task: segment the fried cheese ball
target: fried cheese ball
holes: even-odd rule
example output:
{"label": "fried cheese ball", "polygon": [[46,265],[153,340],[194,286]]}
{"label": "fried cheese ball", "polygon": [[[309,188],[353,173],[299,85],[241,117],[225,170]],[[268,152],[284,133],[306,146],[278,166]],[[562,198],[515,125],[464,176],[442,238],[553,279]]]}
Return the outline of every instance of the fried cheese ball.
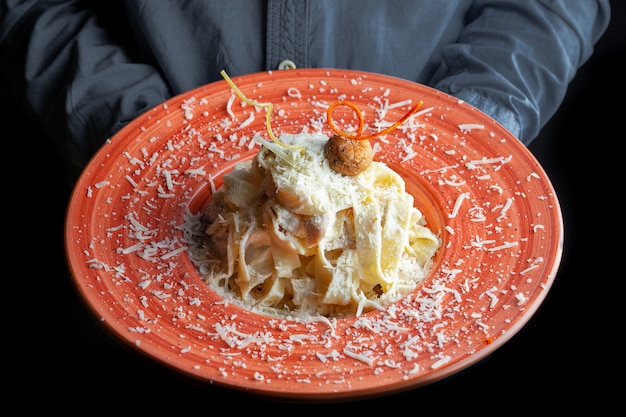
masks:
{"label": "fried cheese ball", "polygon": [[324,155],[328,161],[331,169],[344,175],[350,176],[354,176],[362,172],[369,167],[373,159],[373,150],[369,140],[365,139],[361,140],[356,140],[345,138],[339,135],[333,135],[326,143],[324,147]]}

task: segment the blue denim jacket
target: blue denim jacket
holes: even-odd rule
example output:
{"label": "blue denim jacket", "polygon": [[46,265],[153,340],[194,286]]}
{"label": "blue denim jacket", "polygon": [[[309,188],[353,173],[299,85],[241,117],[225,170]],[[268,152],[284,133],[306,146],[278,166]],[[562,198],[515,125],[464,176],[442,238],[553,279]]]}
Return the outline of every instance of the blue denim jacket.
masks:
{"label": "blue denim jacket", "polygon": [[103,141],[135,117],[172,96],[219,79],[222,68],[232,76],[278,68],[284,60],[298,67],[346,68],[381,73],[411,80],[442,90],[468,102],[494,118],[527,145],[559,107],[578,68],[592,55],[593,47],[608,25],[610,14],[609,0],[443,0],[236,0],[222,1],[201,0],[5,1],[0,4],[0,89],[35,117],[78,173]]}

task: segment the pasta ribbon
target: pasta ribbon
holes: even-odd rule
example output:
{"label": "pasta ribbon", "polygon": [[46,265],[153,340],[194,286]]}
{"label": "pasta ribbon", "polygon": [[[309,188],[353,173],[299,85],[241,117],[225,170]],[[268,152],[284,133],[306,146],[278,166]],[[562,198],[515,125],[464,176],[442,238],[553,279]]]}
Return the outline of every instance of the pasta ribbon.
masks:
{"label": "pasta ribbon", "polygon": [[[356,246],[364,281],[381,285],[383,292],[387,292],[397,279],[398,271],[405,247],[409,246],[409,227],[413,205],[413,199],[411,195],[404,192],[404,182],[398,174],[379,165],[374,165],[365,173],[369,187],[363,187],[369,191],[364,198],[354,204],[356,239]],[[384,197],[390,193],[394,198]]]}

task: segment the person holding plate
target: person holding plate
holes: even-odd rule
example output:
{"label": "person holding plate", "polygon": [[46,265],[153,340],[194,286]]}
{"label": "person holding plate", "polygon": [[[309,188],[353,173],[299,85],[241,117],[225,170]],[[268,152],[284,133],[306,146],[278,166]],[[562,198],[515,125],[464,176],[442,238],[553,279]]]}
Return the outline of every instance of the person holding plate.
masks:
{"label": "person holding plate", "polygon": [[410,0],[383,2],[372,0],[309,1],[303,0],[252,0],[179,2],[138,0],[118,1],[74,1],[44,2],[32,0],[19,2],[3,1],[0,5],[0,91],[31,118],[54,143],[67,168],[66,178],[71,185],[100,146],[123,126],[147,110],[182,92],[221,79],[221,69],[234,76],[263,71],[307,67],[352,69],[390,75],[434,87],[471,104],[496,120],[527,146],[558,109],[576,72],[591,56],[610,19],[609,0],[551,1],[485,0],[461,0],[441,2]]}

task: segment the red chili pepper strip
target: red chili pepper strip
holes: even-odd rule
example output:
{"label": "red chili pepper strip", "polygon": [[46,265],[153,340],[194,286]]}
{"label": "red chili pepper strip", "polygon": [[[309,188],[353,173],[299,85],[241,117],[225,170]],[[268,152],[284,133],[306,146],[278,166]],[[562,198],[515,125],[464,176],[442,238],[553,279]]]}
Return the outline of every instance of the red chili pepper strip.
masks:
{"label": "red chili pepper strip", "polygon": [[[327,112],[327,117],[329,125],[334,132],[340,136],[355,139],[358,137],[360,137],[364,127],[364,120],[361,112],[357,105],[351,102],[347,101],[340,101],[332,104],[328,107]],[[351,134],[341,131],[334,123],[332,117],[332,113],[336,107],[341,105],[346,106],[352,108],[358,116],[359,121],[359,125],[358,130],[356,134]]]}
{"label": "red chili pepper strip", "polygon": [[[424,102],[420,100],[416,105],[399,120],[390,126],[379,132],[369,135],[364,135],[362,134],[364,127],[364,121],[362,113],[356,104],[349,101],[342,101],[336,102],[330,105],[327,110],[327,117],[330,128],[337,134],[348,139],[359,140],[372,139],[388,133],[396,128],[406,121],[410,117],[417,112]],[[359,120],[359,126],[356,134],[352,133],[342,132],[335,124],[332,118],[332,113],[336,107],[341,105],[352,108],[355,112]]]}

